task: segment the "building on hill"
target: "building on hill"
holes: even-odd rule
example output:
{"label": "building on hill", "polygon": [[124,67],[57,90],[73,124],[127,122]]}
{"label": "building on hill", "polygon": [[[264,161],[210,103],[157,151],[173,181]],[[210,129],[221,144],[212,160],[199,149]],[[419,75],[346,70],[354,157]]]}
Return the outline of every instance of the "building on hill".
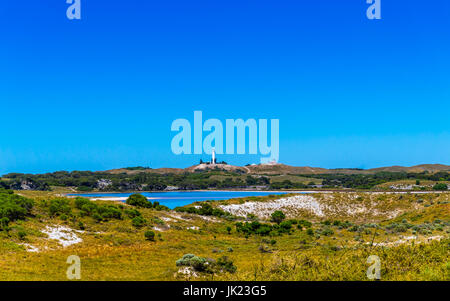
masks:
{"label": "building on hill", "polygon": [[216,164],[215,150],[213,147],[212,151],[211,164],[214,165]]}

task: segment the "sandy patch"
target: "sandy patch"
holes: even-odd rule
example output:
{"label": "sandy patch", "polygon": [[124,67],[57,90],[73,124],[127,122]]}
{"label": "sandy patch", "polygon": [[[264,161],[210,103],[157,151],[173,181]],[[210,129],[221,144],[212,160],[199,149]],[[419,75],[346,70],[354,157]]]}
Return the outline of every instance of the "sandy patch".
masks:
{"label": "sandy patch", "polygon": [[243,204],[220,205],[219,207],[223,210],[237,216],[245,217],[249,214],[253,214],[260,218],[265,219],[270,218],[270,215],[275,211],[280,210],[290,215],[296,215],[294,213],[299,210],[305,210],[317,216],[324,217],[323,207],[313,196],[307,195],[298,195],[266,202],[247,202]]}
{"label": "sandy patch", "polygon": [[[387,247],[392,246],[396,246],[400,245],[414,242],[418,244],[423,243],[427,243],[431,242],[435,240],[439,241],[444,237],[442,236],[437,236],[425,237],[421,239],[420,240],[417,236],[413,235],[414,236],[402,237],[398,240],[391,242],[374,243],[373,245],[376,246],[385,246]],[[368,241],[366,244],[370,244]]]}
{"label": "sandy patch", "polygon": [[78,233],[82,233],[85,231],[78,230],[74,230],[70,228],[63,226],[46,226],[46,228],[41,232],[47,235],[49,239],[56,240],[61,246],[66,247],[75,244],[80,243],[83,241],[80,237],[75,234]]}
{"label": "sandy patch", "polygon": [[216,218],[207,216],[198,216],[202,219],[206,221],[216,223],[220,222],[221,221]]}
{"label": "sandy patch", "polygon": [[163,225],[161,226],[155,226],[154,225],[153,230],[157,231],[162,232],[166,231],[170,229],[170,225]]}
{"label": "sandy patch", "polygon": [[173,212],[169,214],[170,217],[180,221],[187,221],[192,220],[192,217],[186,214],[182,214]]}
{"label": "sandy patch", "polygon": [[20,245],[24,246],[27,252],[38,252],[40,251],[38,247],[37,249],[37,247],[27,243],[21,243]]}
{"label": "sandy patch", "polygon": [[187,277],[186,276],[190,277],[190,276],[194,277],[198,277],[198,275],[192,267],[182,267],[173,275],[176,277],[183,276]]}
{"label": "sandy patch", "polygon": [[393,218],[402,213],[404,209],[388,207],[389,201],[380,201],[373,198],[360,198],[361,196],[355,193],[347,193],[343,199],[341,195],[329,194],[321,194],[309,195],[305,194],[286,197],[274,200],[257,202],[248,202],[241,204],[218,205],[221,209],[233,215],[244,217],[251,213],[261,219],[270,219],[271,214],[275,211],[280,210],[289,218],[296,218],[308,215],[312,215],[320,218],[327,217],[338,217],[345,218],[349,217],[364,218]]}

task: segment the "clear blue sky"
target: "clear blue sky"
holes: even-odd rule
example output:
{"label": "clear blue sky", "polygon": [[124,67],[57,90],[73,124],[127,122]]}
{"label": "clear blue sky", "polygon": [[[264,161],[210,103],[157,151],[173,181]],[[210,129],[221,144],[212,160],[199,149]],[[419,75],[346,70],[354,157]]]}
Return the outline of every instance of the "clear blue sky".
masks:
{"label": "clear blue sky", "polygon": [[[65,0],[2,0],[0,7],[0,100],[1,113],[0,148],[0,174],[11,172],[43,172],[61,170],[100,170],[125,166],[186,167],[198,162],[200,155],[172,155],[170,144],[174,133],[169,130],[175,118],[193,119],[193,110],[202,110],[205,118],[278,118],[280,122],[280,162],[300,166],[368,168],[389,165],[412,165],[424,163],[450,163],[450,1],[382,0],[382,20],[367,20],[365,0],[323,0],[319,1],[281,0],[140,0],[82,0],[82,20],[67,20]],[[233,164],[259,163],[259,155],[219,157]]]}

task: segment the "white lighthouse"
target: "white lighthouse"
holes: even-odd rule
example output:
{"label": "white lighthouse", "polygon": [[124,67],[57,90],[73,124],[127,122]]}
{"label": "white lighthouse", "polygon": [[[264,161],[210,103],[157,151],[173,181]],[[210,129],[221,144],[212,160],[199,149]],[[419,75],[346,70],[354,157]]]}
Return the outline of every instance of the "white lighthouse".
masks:
{"label": "white lighthouse", "polygon": [[216,164],[215,151],[214,147],[212,150],[212,154],[211,163],[212,165]]}

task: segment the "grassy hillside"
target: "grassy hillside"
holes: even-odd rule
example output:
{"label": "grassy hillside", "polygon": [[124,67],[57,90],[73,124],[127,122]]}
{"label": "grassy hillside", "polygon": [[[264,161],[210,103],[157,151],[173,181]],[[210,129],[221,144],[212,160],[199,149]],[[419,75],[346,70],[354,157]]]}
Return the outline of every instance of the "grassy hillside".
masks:
{"label": "grassy hillside", "polygon": [[[412,194],[352,194],[348,193],[316,194],[312,196],[322,210],[323,216],[310,208],[280,207],[287,217],[280,225],[255,212],[240,217],[233,214],[224,214],[230,205],[241,206],[257,203],[268,208],[278,203],[287,204],[294,195],[282,196],[253,197],[210,203],[211,208],[201,203],[190,205],[191,209],[165,211],[154,208],[140,208],[121,203],[67,199],[59,197],[54,192],[29,192],[17,191],[34,204],[23,216],[11,221],[0,232],[0,280],[66,280],[67,258],[71,254],[81,258],[81,280],[347,280],[367,280],[366,271],[369,266],[366,262],[368,255],[377,255],[381,258],[382,280],[450,280],[449,248],[450,216],[450,195],[446,193]],[[175,264],[186,254],[194,254],[198,260],[196,268]],[[0,194],[0,214],[9,214],[4,209],[11,201],[11,195],[4,192]],[[213,264],[215,268],[212,272],[202,269],[202,259]],[[49,239],[56,234],[66,233],[66,240]],[[148,240],[145,235],[148,230],[155,233],[154,240]],[[253,229],[271,229],[268,233]],[[238,228],[235,223],[241,223],[245,228]],[[195,213],[180,212],[188,210]]]}

